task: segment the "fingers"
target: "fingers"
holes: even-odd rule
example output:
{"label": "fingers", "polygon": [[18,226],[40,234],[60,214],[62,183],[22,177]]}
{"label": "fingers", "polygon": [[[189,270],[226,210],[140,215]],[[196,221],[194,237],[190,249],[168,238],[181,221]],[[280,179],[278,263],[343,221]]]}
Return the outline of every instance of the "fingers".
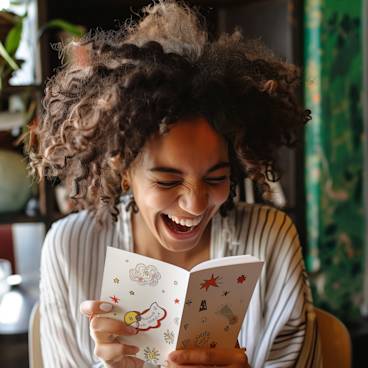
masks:
{"label": "fingers", "polygon": [[109,343],[107,344],[100,344],[96,345],[94,353],[98,357],[102,359],[107,362],[111,362],[118,361],[122,359],[127,355],[135,355],[139,351],[138,347],[132,345],[128,345],[117,343]]}
{"label": "fingers", "polygon": [[143,361],[135,357],[129,356],[136,354],[139,350],[139,348],[131,345],[125,345],[117,343],[110,343],[108,344],[100,344],[96,345],[94,353],[100,359],[109,365],[114,365],[114,363],[119,363],[119,366],[123,366],[127,368],[139,368],[143,366]]}
{"label": "fingers", "polygon": [[230,349],[211,348],[207,349],[194,349],[178,350],[170,353],[169,357],[169,361],[174,362],[176,366],[185,365],[195,365],[199,366],[204,365],[230,365],[248,367],[247,358],[245,353],[245,349]]}
{"label": "fingers", "polygon": [[133,327],[125,325],[123,322],[109,318],[99,317],[93,317],[90,324],[91,337],[98,343],[102,343],[113,342],[116,337],[120,336],[124,336],[135,335],[138,330]]}
{"label": "fingers", "polygon": [[112,311],[113,305],[110,303],[103,301],[88,300],[83,302],[80,305],[80,312],[85,315],[87,316],[91,316],[95,314],[107,313]]}

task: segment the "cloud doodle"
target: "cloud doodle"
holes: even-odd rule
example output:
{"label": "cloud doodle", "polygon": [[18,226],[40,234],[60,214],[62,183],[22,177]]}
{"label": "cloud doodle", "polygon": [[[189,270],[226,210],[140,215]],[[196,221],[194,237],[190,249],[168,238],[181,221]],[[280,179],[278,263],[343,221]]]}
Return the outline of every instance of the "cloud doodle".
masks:
{"label": "cloud doodle", "polygon": [[139,285],[144,286],[146,285],[151,286],[156,286],[161,278],[161,275],[157,269],[154,265],[146,265],[142,263],[138,263],[135,268],[129,270],[129,275],[131,280],[137,282]]}

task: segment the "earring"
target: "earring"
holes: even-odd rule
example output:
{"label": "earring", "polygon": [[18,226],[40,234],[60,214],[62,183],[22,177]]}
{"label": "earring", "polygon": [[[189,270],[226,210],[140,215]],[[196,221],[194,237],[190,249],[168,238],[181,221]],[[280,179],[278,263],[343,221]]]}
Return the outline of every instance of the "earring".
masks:
{"label": "earring", "polygon": [[131,209],[133,212],[134,213],[138,213],[139,211],[139,209],[135,201],[133,194],[129,194],[128,202],[125,207],[125,209],[128,213]]}
{"label": "earring", "polygon": [[[133,193],[129,193],[128,195],[128,199],[127,203],[125,207],[125,209],[128,213],[131,209],[133,212],[133,213],[137,213],[139,210],[134,198]],[[130,186],[127,179],[123,179],[122,186],[125,193],[126,193],[130,190]]]}

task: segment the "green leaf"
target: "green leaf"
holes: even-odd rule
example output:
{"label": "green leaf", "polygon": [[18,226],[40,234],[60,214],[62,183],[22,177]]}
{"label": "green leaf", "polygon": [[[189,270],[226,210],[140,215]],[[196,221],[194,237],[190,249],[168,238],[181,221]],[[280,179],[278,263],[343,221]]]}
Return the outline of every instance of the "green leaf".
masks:
{"label": "green leaf", "polygon": [[85,33],[85,29],[84,27],[79,25],[75,25],[71,23],[61,19],[56,19],[52,20],[47,23],[40,29],[39,36],[41,36],[46,29],[55,28],[61,29],[66,32],[70,33],[72,35],[80,37]]}
{"label": "green leaf", "polygon": [[23,26],[23,22],[19,21],[10,31],[7,36],[5,43],[5,48],[9,54],[10,55],[14,55],[18,48],[20,43],[22,34]]}
{"label": "green leaf", "polygon": [[18,70],[19,68],[19,67],[15,61],[9,54],[5,48],[2,42],[0,40],[0,57],[1,55],[13,70]]}
{"label": "green leaf", "polygon": [[14,6],[24,5],[24,0],[17,1],[15,0],[10,0],[10,5],[16,5]]}

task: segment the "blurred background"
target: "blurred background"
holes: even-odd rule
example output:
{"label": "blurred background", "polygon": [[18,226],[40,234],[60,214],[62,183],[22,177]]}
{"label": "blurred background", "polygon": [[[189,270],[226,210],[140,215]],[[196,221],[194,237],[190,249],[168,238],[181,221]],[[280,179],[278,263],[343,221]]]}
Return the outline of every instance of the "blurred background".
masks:
{"label": "blurred background", "polygon": [[[274,204],[284,209],[295,221],[299,232],[316,305],[332,313],[343,321],[349,329],[353,345],[353,367],[368,367],[368,317],[368,154],[367,143],[368,121],[367,109],[368,63],[368,0],[200,0],[186,2],[198,7],[208,25],[211,37],[240,28],[246,37],[259,38],[280,57],[299,66],[303,77],[298,94],[305,107],[312,110],[313,119],[306,128],[304,140],[295,151],[280,150],[280,162],[283,173],[282,181],[275,186]],[[30,126],[38,123],[44,83],[60,65],[58,44],[72,38],[76,39],[92,28],[115,29],[128,18],[137,19],[141,7],[152,2],[133,0],[65,0],[61,1],[41,0],[0,0],[0,367],[28,367],[28,324],[33,305],[37,302],[40,258],[43,239],[51,223],[73,210],[72,204],[67,200],[65,189],[58,181],[36,183],[26,173],[27,161],[22,140]],[[246,181],[239,196],[248,202],[259,201],[258,189]]]}

